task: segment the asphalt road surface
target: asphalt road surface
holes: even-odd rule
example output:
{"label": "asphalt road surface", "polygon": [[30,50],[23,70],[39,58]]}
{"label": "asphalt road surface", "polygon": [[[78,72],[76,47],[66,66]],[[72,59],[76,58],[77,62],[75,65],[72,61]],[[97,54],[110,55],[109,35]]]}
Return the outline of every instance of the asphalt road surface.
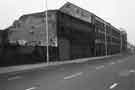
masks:
{"label": "asphalt road surface", "polygon": [[38,69],[33,70],[29,71],[25,71],[17,73],[11,73],[4,75],[0,75],[0,90],[135,90],[135,56],[129,56],[129,57],[118,59],[115,58],[106,60],[91,61],[79,64],[75,63],[73,64],[69,64],[57,66],[49,67]]}

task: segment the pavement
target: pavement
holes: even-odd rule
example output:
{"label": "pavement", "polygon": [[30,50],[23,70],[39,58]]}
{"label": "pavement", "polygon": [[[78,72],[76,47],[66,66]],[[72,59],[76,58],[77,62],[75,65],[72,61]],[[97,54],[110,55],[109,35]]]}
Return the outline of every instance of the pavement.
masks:
{"label": "pavement", "polygon": [[74,63],[57,65],[52,67],[46,67],[30,70],[26,72],[12,73],[1,74],[0,77],[0,90],[135,90],[135,59],[134,61],[135,55],[131,56],[130,56],[122,58],[109,58],[105,60],[96,60],[79,63]]}
{"label": "pavement", "polygon": [[30,70],[44,67],[53,66],[64,64],[77,63],[81,63],[89,61],[101,59],[108,58],[113,56],[117,56],[121,54],[117,54],[115,55],[109,56],[111,55],[106,56],[96,57],[85,58],[72,60],[64,61],[51,62],[47,63],[43,63],[33,64],[21,65],[15,66],[1,67],[0,70],[0,74],[11,73],[12,72],[16,72]]}

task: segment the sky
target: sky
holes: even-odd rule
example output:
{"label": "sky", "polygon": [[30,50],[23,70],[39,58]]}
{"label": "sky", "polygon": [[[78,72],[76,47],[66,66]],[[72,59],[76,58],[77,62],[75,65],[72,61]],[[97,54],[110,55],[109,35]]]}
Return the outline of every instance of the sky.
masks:
{"label": "sky", "polygon": [[[95,14],[113,25],[117,28],[122,28],[127,31],[128,37],[127,35],[128,40],[130,43],[135,45],[135,1],[133,0],[48,0],[47,3],[48,10],[49,9],[57,9],[59,8],[67,2],[67,1],[75,4]],[[26,14],[27,14],[44,11],[46,8],[45,0],[0,0],[0,30],[3,29],[4,29],[9,26],[12,25],[13,21],[19,19],[20,16]]]}

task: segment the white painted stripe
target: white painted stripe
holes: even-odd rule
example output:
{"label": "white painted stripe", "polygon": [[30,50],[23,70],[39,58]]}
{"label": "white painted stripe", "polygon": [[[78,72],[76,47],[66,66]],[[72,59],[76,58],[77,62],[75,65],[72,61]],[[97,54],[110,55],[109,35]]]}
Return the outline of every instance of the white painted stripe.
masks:
{"label": "white painted stripe", "polygon": [[128,72],[132,73],[135,73],[135,70],[131,70]]}
{"label": "white painted stripe", "polygon": [[118,87],[118,83],[116,83],[112,84],[109,88],[110,89],[112,89],[116,87],[117,85]]}
{"label": "white painted stripe", "polygon": [[32,90],[37,88],[35,87],[31,87],[33,88],[24,89],[27,90]]}
{"label": "white painted stripe", "polygon": [[116,63],[112,62],[110,64],[112,65]]}
{"label": "white painted stripe", "polygon": [[125,62],[123,60],[119,60],[118,63],[120,63]]}
{"label": "white painted stripe", "polygon": [[60,68],[60,70],[65,70],[65,68]]}
{"label": "white painted stripe", "polygon": [[119,63],[121,63],[121,60],[116,61]]}
{"label": "white painted stripe", "polygon": [[69,79],[79,76],[83,74],[83,72],[81,72],[68,76],[64,77],[65,81],[67,79]]}
{"label": "white painted stripe", "polygon": [[104,65],[102,65],[95,68],[98,70],[104,68]]}
{"label": "white painted stripe", "polygon": [[9,80],[14,80],[22,78],[21,76],[17,76],[13,77],[7,79]]}

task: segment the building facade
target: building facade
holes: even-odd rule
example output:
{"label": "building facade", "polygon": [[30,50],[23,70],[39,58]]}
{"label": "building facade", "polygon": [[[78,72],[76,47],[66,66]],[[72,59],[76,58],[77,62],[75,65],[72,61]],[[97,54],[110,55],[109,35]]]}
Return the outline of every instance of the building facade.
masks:
{"label": "building facade", "polygon": [[[48,20],[48,30],[49,52],[50,60],[66,60],[89,57],[98,56],[110,55],[119,53],[122,51],[126,50],[126,45],[127,41],[126,36],[127,38],[127,34],[124,33],[99,17],[94,14],[79,7],[73,4],[68,2],[59,9],[57,10],[48,10],[48,16],[47,14]],[[9,29],[8,27],[8,40],[10,44],[11,45],[15,45],[19,47],[16,53],[20,53],[24,55],[28,55],[26,54],[32,55],[32,57],[36,58],[41,60],[46,58],[47,35],[46,24],[46,18],[45,12],[41,12],[39,13],[35,13],[21,16],[18,20],[17,19]]]}

